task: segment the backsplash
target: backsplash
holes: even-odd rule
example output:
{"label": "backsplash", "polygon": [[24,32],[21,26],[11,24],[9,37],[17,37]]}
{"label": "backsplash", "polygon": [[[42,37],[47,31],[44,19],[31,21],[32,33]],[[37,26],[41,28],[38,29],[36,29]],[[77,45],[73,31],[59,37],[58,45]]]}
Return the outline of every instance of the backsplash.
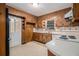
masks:
{"label": "backsplash", "polygon": [[56,31],[79,31],[79,26],[74,26],[76,27],[65,27],[55,28]]}
{"label": "backsplash", "polygon": [[74,26],[76,27],[64,27],[56,28],[55,26],[55,30],[51,30],[42,28],[33,28],[33,32],[42,32],[46,33],[59,32],[66,32],[64,33],[69,32],[79,32],[79,26]]}

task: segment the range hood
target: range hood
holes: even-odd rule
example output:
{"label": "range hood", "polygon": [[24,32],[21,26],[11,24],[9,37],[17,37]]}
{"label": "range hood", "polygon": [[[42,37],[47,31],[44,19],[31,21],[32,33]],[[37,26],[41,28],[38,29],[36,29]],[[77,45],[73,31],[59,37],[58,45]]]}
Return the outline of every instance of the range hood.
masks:
{"label": "range hood", "polygon": [[67,21],[72,21],[73,19],[73,12],[72,8],[69,12],[64,15],[64,19]]}

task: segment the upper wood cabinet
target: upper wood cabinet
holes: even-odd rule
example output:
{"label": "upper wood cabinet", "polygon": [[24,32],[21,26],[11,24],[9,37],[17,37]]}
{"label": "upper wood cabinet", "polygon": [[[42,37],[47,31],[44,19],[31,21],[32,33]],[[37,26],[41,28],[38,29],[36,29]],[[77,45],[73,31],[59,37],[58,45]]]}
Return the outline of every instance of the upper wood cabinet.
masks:
{"label": "upper wood cabinet", "polygon": [[32,23],[36,23],[37,17],[31,17],[29,16],[25,19],[28,19],[27,22]]}
{"label": "upper wood cabinet", "polygon": [[74,3],[73,6],[73,19],[71,25],[72,26],[79,26],[79,3]]}
{"label": "upper wood cabinet", "polygon": [[75,20],[79,20],[79,3],[74,3],[73,6],[73,15]]}

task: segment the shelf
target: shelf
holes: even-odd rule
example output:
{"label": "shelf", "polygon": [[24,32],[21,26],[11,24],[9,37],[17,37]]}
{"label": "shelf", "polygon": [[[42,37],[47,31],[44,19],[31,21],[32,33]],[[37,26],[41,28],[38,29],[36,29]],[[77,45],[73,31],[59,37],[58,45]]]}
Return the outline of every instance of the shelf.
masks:
{"label": "shelf", "polygon": [[26,24],[35,25],[35,23],[27,22],[26,23]]}

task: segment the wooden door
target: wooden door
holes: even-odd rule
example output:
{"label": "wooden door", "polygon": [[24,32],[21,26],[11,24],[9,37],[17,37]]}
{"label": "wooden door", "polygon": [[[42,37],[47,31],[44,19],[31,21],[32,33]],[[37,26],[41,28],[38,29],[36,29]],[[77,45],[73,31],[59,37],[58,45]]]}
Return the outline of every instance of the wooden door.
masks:
{"label": "wooden door", "polygon": [[30,24],[26,24],[25,35],[26,38],[25,41],[28,42],[32,40],[33,32],[33,25]]}
{"label": "wooden door", "polygon": [[6,55],[6,45],[5,47],[6,43],[6,9],[5,4],[0,3],[0,56],[2,56]]}

